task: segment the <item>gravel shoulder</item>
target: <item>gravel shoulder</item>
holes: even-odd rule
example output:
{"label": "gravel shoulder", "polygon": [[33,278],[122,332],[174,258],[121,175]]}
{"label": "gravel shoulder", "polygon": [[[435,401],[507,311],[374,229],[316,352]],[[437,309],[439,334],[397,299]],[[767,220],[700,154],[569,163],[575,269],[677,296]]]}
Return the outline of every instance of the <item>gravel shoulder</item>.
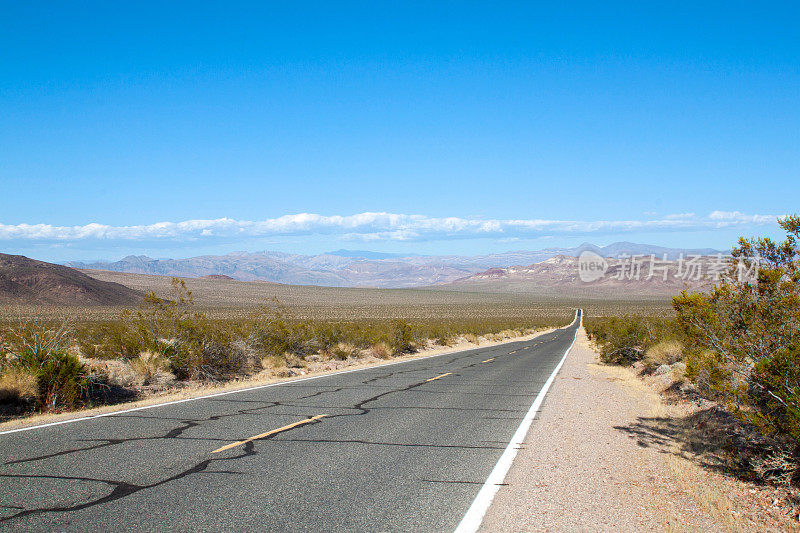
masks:
{"label": "gravel shoulder", "polygon": [[798,531],[797,524],[769,505],[769,491],[708,470],[680,452],[677,442],[667,436],[659,439],[644,438],[638,430],[645,422],[666,420],[685,413],[685,407],[666,405],[658,394],[628,369],[600,365],[582,329],[518,455],[483,522],[481,531]]}

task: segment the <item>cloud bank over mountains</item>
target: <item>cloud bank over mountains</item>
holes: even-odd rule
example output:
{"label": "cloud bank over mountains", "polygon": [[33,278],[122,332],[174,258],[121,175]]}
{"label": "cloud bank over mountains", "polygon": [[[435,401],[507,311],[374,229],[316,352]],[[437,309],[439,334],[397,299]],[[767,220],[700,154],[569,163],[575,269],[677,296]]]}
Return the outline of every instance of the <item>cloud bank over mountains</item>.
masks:
{"label": "cloud bank over mountains", "polygon": [[22,243],[135,241],[140,242],[192,242],[219,239],[315,235],[334,235],[342,239],[365,241],[418,241],[492,237],[506,239],[564,235],[599,235],[641,232],[672,232],[746,228],[776,224],[776,215],[748,214],[738,212],[714,211],[704,216],[688,213],[676,214],[638,220],[583,220],[460,218],[378,212],[330,216],[308,213],[293,214],[259,221],[239,220],[227,218],[173,222],[160,222],[144,225],[118,226],[95,223],[78,226],[57,226],[46,224],[0,224],[0,241],[18,242]]}

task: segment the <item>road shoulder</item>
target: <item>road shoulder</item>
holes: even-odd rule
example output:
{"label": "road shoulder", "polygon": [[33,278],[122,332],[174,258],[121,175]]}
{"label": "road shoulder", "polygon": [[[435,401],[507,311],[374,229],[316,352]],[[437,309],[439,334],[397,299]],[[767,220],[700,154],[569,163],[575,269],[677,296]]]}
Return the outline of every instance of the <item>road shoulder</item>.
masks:
{"label": "road shoulder", "polygon": [[582,329],[575,343],[501,488],[483,521],[482,531],[751,531],[784,530],[786,524],[769,523],[736,507],[737,498],[727,498],[731,491],[748,491],[745,485],[707,470],[671,451],[667,443],[661,446],[646,445],[626,428],[636,427],[640,420],[668,416],[667,409],[657,394],[641,382],[630,370],[599,365]]}

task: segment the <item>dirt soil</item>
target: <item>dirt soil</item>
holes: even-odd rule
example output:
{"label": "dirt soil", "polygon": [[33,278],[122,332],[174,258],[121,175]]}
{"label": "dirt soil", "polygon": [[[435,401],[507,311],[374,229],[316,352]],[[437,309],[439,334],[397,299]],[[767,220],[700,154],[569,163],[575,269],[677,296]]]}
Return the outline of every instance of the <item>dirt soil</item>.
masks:
{"label": "dirt soil", "polygon": [[630,369],[601,365],[582,330],[518,455],[483,522],[483,531],[800,531],[796,515],[785,502],[785,491],[743,482],[719,471],[702,466],[702,462],[685,453],[680,431],[669,421],[685,419],[691,406],[665,403],[652,385],[644,382]]}

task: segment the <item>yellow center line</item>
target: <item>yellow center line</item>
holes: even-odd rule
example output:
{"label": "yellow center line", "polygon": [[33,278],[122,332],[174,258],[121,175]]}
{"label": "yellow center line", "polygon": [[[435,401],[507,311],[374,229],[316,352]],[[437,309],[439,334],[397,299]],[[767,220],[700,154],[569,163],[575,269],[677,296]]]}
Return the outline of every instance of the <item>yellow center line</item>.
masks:
{"label": "yellow center line", "polygon": [[509,354],[513,354],[517,352],[517,350],[516,350],[509,352]]}
{"label": "yellow center line", "polygon": [[482,363],[487,363],[492,361],[496,358],[492,358],[482,361]]}
{"label": "yellow center line", "polygon": [[251,437],[247,439],[228,444],[215,450],[210,453],[216,453],[235,447],[245,444],[252,441],[260,439],[286,431],[318,420],[327,416],[325,413],[321,415],[318,415],[292,423],[282,427]]}
{"label": "yellow center line", "polygon": [[444,377],[453,374],[450,372],[448,372],[432,378],[426,380],[426,382],[430,382]]}

